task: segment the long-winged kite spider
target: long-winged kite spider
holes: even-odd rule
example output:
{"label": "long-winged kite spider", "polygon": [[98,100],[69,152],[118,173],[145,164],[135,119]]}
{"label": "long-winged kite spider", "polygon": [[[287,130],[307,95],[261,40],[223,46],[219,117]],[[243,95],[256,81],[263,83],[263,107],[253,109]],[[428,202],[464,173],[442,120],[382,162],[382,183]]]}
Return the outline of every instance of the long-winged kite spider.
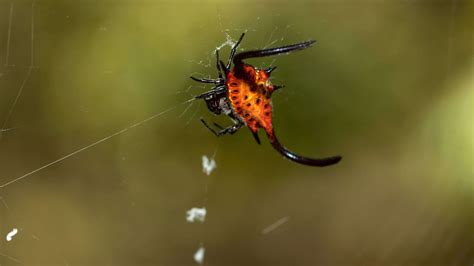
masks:
{"label": "long-winged kite spider", "polygon": [[[341,159],[341,156],[336,156],[318,159],[304,157],[296,154],[290,151],[279,142],[275,134],[272,123],[272,106],[270,98],[273,92],[282,87],[271,83],[269,79],[271,73],[275,68],[258,69],[253,66],[243,62],[244,59],[270,56],[283,54],[287,54],[293,51],[302,50],[313,45],[316,41],[312,40],[291,45],[260,50],[246,51],[236,54],[237,49],[244,36],[244,32],[231,49],[227,65],[219,59],[219,51],[216,52],[218,78],[214,79],[209,79],[190,77],[195,81],[203,83],[213,84],[215,86],[211,90],[195,97],[197,99],[203,99],[206,103],[209,110],[217,115],[223,114],[228,116],[232,121],[234,125],[224,128],[215,123],[214,124],[218,129],[217,131],[212,128],[201,118],[202,123],[213,133],[217,136],[228,134],[233,134],[240,128],[245,125],[249,128],[258,144],[261,144],[257,133],[260,128],[263,128],[267,135],[272,146],[282,155],[288,159],[298,163],[313,166],[327,166],[338,163]],[[234,66],[231,70],[231,62]]]}

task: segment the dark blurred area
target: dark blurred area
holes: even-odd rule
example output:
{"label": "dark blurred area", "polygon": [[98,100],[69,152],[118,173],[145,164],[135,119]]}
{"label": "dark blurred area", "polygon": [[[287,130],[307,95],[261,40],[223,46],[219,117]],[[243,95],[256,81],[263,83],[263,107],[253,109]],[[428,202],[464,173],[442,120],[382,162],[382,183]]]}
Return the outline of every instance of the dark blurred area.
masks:
{"label": "dark blurred area", "polygon": [[[0,0],[0,184],[0,265],[196,265],[192,255],[202,245],[205,249],[204,265],[474,265],[474,156],[473,6],[470,0],[294,1],[20,1]],[[257,67],[279,66],[272,75],[272,82],[286,86],[273,96],[274,127],[282,143],[295,152],[315,158],[341,154],[344,160],[332,167],[314,168],[295,164],[279,156],[261,133],[262,145],[256,144],[248,129],[243,128],[236,135],[217,138],[200,123],[200,117],[227,125],[226,117],[214,117],[202,102],[182,103],[211,87],[191,81],[188,76],[216,77],[214,51],[230,37],[235,41],[242,32],[247,33],[240,47],[245,50],[273,47],[316,39],[316,45],[306,50],[276,57],[250,60]],[[188,223],[184,216],[191,207],[205,207],[208,213],[204,223]],[[218,166],[208,177],[202,172],[201,157],[214,155]],[[127,127],[166,110],[153,119],[132,128]],[[10,242],[4,238],[15,227],[19,231]],[[267,228],[283,218],[285,222],[268,232]],[[76,151],[72,156],[30,173]],[[113,137],[86,149],[90,144],[109,136]],[[225,59],[229,45],[220,50]]]}

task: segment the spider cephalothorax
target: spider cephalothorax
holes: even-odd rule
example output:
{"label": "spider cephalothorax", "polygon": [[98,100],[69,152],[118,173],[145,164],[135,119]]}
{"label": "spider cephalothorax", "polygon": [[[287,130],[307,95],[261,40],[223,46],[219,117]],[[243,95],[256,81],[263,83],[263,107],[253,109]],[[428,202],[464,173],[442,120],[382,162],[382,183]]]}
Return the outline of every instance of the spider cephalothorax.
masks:
{"label": "spider cephalothorax", "polygon": [[[220,129],[215,132],[202,118],[201,120],[208,129],[216,135],[233,134],[244,125],[248,127],[259,144],[258,130],[263,127],[272,145],[277,151],[290,160],[303,164],[314,166],[326,166],[334,164],[341,160],[341,156],[336,156],[319,159],[310,158],[297,155],[285,148],[278,140],[274,132],[272,121],[272,112],[271,97],[273,92],[282,86],[273,85],[269,79],[271,72],[276,68],[258,69],[251,65],[244,63],[242,60],[249,58],[263,57],[288,53],[297,50],[301,50],[309,47],[316,42],[312,40],[309,41],[286,46],[260,50],[242,52],[235,55],[238,46],[244,37],[243,33],[231,50],[228,62],[225,64],[220,60],[218,50],[216,51],[218,78],[214,79],[206,79],[191,77],[193,80],[204,83],[208,83],[216,85],[211,90],[195,97],[198,99],[204,99],[210,111],[217,115],[224,114],[231,118],[234,124],[228,127],[224,128],[215,123],[213,124]],[[235,65],[230,69],[231,63]]]}

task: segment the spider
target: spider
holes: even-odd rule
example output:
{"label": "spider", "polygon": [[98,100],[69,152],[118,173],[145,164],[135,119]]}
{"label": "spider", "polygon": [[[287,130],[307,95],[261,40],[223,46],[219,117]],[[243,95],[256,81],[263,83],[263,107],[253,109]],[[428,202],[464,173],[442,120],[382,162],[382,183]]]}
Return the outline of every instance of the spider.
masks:
{"label": "spider", "polygon": [[[275,134],[272,123],[272,105],[270,100],[272,93],[283,86],[274,85],[269,81],[270,74],[274,71],[276,67],[271,67],[264,69],[259,69],[242,61],[245,59],[263,57],[283,54],[287,54],[293,51],[302,50],[312,46],[316,42],[313,40],[280,47],[250,51],[246,51],[236,54],[237,49],[245,34],[243,33],[231,49],[229,58],[226,64],[219,59],[219,50],[216,50],[216,66],[218,74],[218,78],[214,79],[210,79],[191,77],[194,81],[215,85],[212,89],[195,97],[195,99],[203,99],[206,103],[209,110],[217,115],[223,114],[228,116],[233,123],[232,125],[225,128],[215,123],[213,124],[218,130],[212,128],[201,118],[202,123],[216,136],[221,136],[227,134],[233,134],[245,125],[249,128],[258,144],[260,144],[260,140],[258,134],[258,129],[263,128],[271,144],[281,155],[290,160],[301,164],[313,166],[327,166],[338,163],[341,159],[341,156],[336,156],[318,159],[303,157],[292,152],[282,145],[278,140]],[[231,63],[233,63],[233,67],[231,70]]]}

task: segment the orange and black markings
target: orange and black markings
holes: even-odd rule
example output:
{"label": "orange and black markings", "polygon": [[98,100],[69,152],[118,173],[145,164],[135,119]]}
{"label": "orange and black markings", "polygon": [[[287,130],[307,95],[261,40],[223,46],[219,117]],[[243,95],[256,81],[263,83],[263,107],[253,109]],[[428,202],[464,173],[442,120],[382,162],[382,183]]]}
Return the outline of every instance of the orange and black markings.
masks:
{"label": "orange and black markings", "polygon": [[228,72],[226,85],[228,89],[229,98],[235,111],[245,122],[252,132],[256,133],[259,128],[263,128],[267,134],[272,135],[272,107],[270,98],[273,92],[274,88],[270,81],[267,73],[263,70],[256,70],[252,65],[244,65],[243,67],[242,74],[243,78],[237,78],[233,72]]}
{"label": "orange and black markings", "polygon": [[[244,63],[245,59],[271,56],[283,54],[287,54],[293,51],[302,50],[310,47],[316,42],[312,40],[291,45],[260,50],[246,51],[236,54],[238,47],[244,36],[243,33],[231,50],[229,59],[227,65],[219,59],[219,50],[216,51],[218,78],[214,79],[199,78],[191,77],[194,81],[215,85],[212,89],[195,97],[197,99],[202,99],[206,102],[208,109],[216,115],[226,114],[233,122],[232,126],[224,127],[214,123],[216,130],[210,126],[202,119],[201,120],[208,129],[217,136],[221,136],[227,134],[233,134],[244,125],[248,127],[259,144],[258,129],[263,128],[270,142],[276,151],[289,160],[302,164],[313,166],[327,166],[335,164],[341,160],[341,156],[335,156],[318,159],[306,157],[296,154],[289,150],[281,144],[275,134],[272,123],[272,106],[270,98],[275,90],[282,86],[275,86],[270,82],[269,77],[275,67],[264,69],[257,69],[251,65]],[[233,68],[230,67],[233,62]]]}

